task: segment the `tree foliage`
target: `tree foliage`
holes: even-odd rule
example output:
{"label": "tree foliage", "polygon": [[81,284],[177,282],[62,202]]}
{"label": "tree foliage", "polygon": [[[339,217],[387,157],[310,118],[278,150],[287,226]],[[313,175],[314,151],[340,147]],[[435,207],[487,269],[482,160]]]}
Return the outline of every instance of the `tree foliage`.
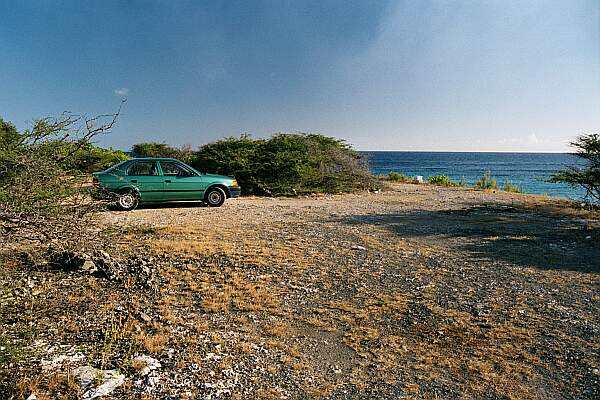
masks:
{"label": "tree foliage", "polygon": [[326,192],[330,193],[371,188],[376,184],[369,171],[367,161],[342,140],[317,134],[277,134],[268,139],[254,139],[245,135],[238,138],[228,138],[203,146],[194,154],[192,165],[199,170],[233,176],[239,181],[245,193],[276,195],[290,195],[315,192]]}
{"label": "tree foliage", "polygon": [[104,170],[120,162],[130,158],[127,154],[122,151],[109,148],[108,149],[99,147],[88,142],[81,145],[79,143],[64,141],[55,141],[47,145],[59,154],[70,154],[70,156],[64,160],[63,167],[67,170],[73,173],[89,173]]}
{"label": "tree foliage", "polygon": [[193,153],[189,145],[184,146],[179,148],[170,146],[166,143],[150,142],[144,142],[133,145],[131,151],[137,157],[158,157],[175,158],[185,162],[190,162],[192,158]]}
{"label": "tree foliage", "polygon": [[571,144],[575,151],[575,155],[582,160],[584,165],[582,167],[572,166],[562,170],[553,175],[550,182],[562,182],[570,185],[583,187],[586,191],[586,198],[600,203],[600,135],[593,132],[593,134],[582,135],[576,138]]}

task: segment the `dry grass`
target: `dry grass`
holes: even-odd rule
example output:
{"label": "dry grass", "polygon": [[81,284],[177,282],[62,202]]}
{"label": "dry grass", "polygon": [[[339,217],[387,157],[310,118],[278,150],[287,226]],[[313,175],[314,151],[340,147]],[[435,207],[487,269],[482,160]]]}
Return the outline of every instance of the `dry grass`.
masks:
{"label": "dry grass", "polygon": [[258,265],[265,266],[276,264],[293,266],[294,270],[313,264],[318,251],[312,247],[310,243],[294,240],[273,241],[269,239],[257,237],[256,232],[260,227],[237,226],[224,228],[220,228],[216,231],[206,231],[204,227],[184,226],[165,227],[161,236],[148,240],[148,247],[157,254],[179,255],[189,257],[218,255],[229,257],[242,258],[248,262]]}
{"label": "dry grass", "polygon": [[17,393],[18,398],[28,398],[31,394],[35,394],[37,400],[64,399],[76,399],[81,397],[82,391],[79,385],[72,374],[59,371],[46,375],[38,376],[34,378],[24,378],[19,380],[16,385]]}
{"label": "dry grass", "polygon": [[273,309],[278,306],[278,302],[276,294],[265,282],[254,282],[249,280],[242,274],[232,270],[229,274],[218,275],[209,273],[200,278],[200,286],[198,291],[202,299],[200,304],[205,312],[220,312],[233,310],[242,311],[253,311],[269,309]]}
{"label": "dry grass", "polygon": [[137,371],[140,371],[147,367],[147,362],[141,359],[136,358],[136,359],[133,360],[131,364],[131,367]]}
{"label": "dry grass", "polygon": [[264,328],[264,330],[268,335],[276,337],[281,337],[286,336],[289,332],[290,328],[288,324],[286,322],[278,321],[274,321],[276,322],[268,323]]}
{"label": "dry grass", "polygon": [[335,386],[331,384],[323,384],[318,386],[306,386],[302,388],[303,392],[310,398],[318,398],[326,396],[330,394],[334,390]]}
{"label": "dry grass", "polygon": [[256,390],[256,399],[259,400],[278,400],[283,398],[282,394],[277,390],[272,388],[266,389],[261,389],[263,388]]}
{"label": "dry grass", "polygon": [[153,354],[161,353],[164,349],[169,340],[169,336],[163,333],[156,334],[143,334],[136,336],[137,339],[142,345],[145,350]]}

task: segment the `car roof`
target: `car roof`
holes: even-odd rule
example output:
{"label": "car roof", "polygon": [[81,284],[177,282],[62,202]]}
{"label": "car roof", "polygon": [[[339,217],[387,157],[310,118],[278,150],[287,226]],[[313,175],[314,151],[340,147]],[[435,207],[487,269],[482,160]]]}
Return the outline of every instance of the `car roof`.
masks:
{"label": "car roof", "polygon": [[142,157],[140,158],[133,158],[132,161],[138,161],[136,160],[145,161],[175,161],[182,162],[179,160],[174,158],[160,157]]}

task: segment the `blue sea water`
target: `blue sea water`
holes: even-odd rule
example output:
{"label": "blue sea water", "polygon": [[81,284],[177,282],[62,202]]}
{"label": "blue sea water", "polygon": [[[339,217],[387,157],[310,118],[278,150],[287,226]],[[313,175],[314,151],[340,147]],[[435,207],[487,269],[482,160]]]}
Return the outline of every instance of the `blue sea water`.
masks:
{"label": "blue sea water", "polygon": [[584,190],[566,185],[547,182],[551,175],[557,171],[568,166],[578,165],[578,160],[573,154],[559,153],[501,153],[451,152],[380,152],[364,152],[369,160],[371,171],[375,174],[387,174],[392,171],[400,172],[408,176],[423,175],[425,180],[428,176],[439,175],[447,175],[457,182],[462,176],[469,185],[473,185],[475,181],[488,171],[497,179],[498,186],[502,187],[507,180],[519,186],[527,193],[540,194],[563,198],[582,199],[584,194]]}

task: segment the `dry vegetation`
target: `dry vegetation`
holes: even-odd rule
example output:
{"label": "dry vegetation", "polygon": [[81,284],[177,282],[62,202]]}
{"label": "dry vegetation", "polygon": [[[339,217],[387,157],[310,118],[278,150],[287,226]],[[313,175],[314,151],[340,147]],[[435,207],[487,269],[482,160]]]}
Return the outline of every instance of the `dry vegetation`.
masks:
{"label": "dry vegetation", "polygon": [[[4,255],[2,270],[2,358],[5,381],[3,389],[19,398],[28,396],[78,398],[82,394],[69,374],[69,360],[52,370],[44,370],[40,361],[64,355],[84,357],[70,365],[88,364],[102,369],[117,368],[130,378],[112,394],[117,398],[262,398],[500,398],[504,399],[599,398],[600,227],[598,216],[562,202],[539,197],[413,185],[396,185],[383,193],[284,199],[243,198],[216,209],[192,205],[143,208],[130,213],[107,212],[99,220],[107,240],[104,249],[125,264],[131,256],[145,257],[152,279],[131,275],[117,282],[83,273],[20,268],[14,253]],[[145,354],[159,359],[158,383],[140,382],[144,365],[133,358]]]}

